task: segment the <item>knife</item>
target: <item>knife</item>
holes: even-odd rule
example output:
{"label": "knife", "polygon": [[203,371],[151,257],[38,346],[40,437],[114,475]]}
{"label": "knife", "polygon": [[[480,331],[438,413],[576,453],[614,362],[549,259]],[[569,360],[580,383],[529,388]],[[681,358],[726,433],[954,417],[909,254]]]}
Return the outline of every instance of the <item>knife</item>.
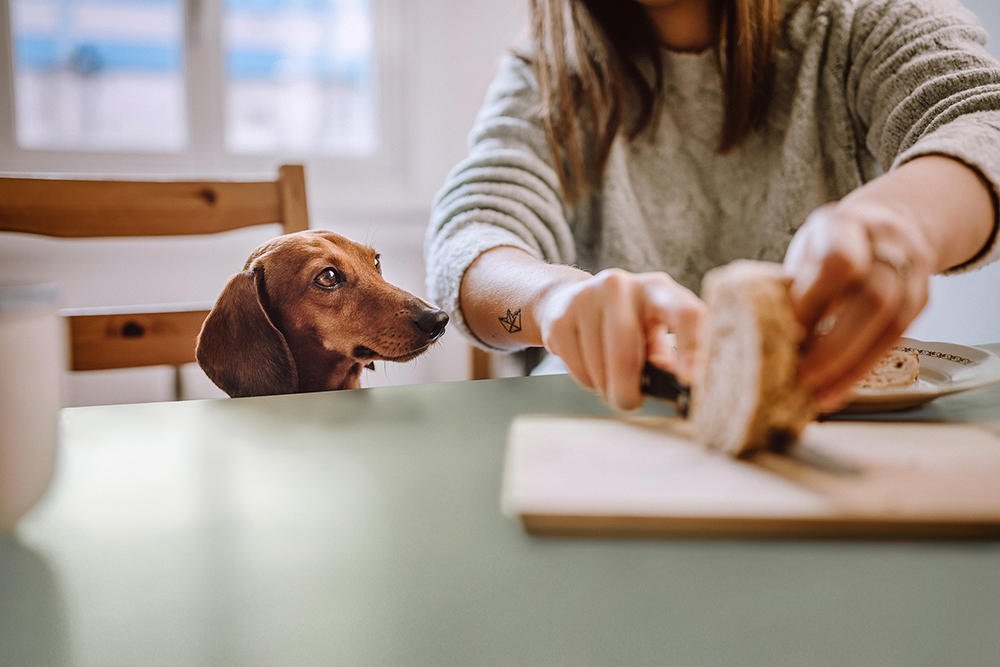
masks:
{"label": "knife", "polygon": [[691,390],[689,386],[684,384],[672,373],[658,367],[647,361],[644,365],[640,378],[640,390],[642,394],[673,403],[679,416],[686,418],[689,411]]}
{"label": "knife", "polygon": [[[691,395],[691,387],[683,383],[671,372],[660,368],[647,361],[644,365],[640,378],[641,394],[673,403],[678,416],[686,419],[689,414]],[[821,471],[837,475],[855,475],[862,471],[858,467],[830,456],[807,446],[802,443],[776,442],[774,447],[770,450],[772,454],[789,458]]]}

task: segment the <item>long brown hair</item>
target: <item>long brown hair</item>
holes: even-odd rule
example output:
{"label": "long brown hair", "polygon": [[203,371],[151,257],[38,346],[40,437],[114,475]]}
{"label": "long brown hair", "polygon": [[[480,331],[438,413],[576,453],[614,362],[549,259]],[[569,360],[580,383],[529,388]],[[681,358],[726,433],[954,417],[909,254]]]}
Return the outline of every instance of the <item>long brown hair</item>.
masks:
{"label": "long brown hair", "polygon": [[[573,206],[599,186],[613,141],[621,129],[630,141],[654,126],[663,87],[659,34],[642,5],[632,0],[531,0],[533,51],[531,59],[540,90],[541,114],[565,199]],[[765,120],[773,82],[773,54],[779,30],[779,0],[712,0],[716,55],[722,73],[725,110],[718,148],[723,153],[737,146]]]}

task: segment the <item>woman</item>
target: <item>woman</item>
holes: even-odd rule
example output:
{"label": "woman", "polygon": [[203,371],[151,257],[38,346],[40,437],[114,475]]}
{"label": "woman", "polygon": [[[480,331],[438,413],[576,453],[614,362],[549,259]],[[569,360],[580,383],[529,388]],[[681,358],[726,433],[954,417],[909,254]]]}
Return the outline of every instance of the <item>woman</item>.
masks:
{"label": "woman", "polygon": [[[689,379],[698,357],[698,328],[705,308],[694,294],[705,270],[743,256],[782,262],[792,277],[792,304],[806,331],[800,375],[825,410],[839,406],[852,386],[895,341],[926,304],[930,274],[978,267],[998,256],[996,196],[1000,182],[1000,65],[985,52],[985,33],[970,13],[956,3],[925,0],[640,0],[532,0],[533,40],[526,52],[505,57],[471,135],[471,155],[454,169],[436,201],[426,246],[429,292],[480,345],[505,351],[540,345],[562,358],[572,375],[619,410],[640,405],[639,373],[647,358]],[[676,334],[677,351],[665,344],[664,331]]]}

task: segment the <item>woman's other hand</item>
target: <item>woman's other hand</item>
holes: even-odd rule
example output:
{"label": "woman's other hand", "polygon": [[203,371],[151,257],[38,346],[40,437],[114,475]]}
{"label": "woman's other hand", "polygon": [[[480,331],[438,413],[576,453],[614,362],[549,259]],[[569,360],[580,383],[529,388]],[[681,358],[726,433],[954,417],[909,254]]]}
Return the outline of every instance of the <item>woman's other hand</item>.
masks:
{"label": "woman's other hand", "polygon": [[[641,369],[646,360],[673,372],[684,382],[689,382],[698,359],[700,331],[706,307],[692,292],[661,272],[637,274],[618,269],[609,269],[582,281],[558,285],[548,292],[540,305],[538,317],[543,345],[565,362],[571,374],[580,384],[593,389],[611,406],[621,410],[630,410],[641,406],[642,398],[639,390]],[[676,349],[668,342],[667,332],[675,334]]]}
{"label": "woman's other hand", "polygon": [[821,410],[834,410],[842,405],[852,387],[893,345],[926,305],[930,277],[936,261],[933,248],[920,225],[914,223],[903,210],[870,202],[844,201],[817,209],[794,236],[783,263],[792,277],[791,296],[796,315],[806,330],[800,373],[802,383],[814,390]]}

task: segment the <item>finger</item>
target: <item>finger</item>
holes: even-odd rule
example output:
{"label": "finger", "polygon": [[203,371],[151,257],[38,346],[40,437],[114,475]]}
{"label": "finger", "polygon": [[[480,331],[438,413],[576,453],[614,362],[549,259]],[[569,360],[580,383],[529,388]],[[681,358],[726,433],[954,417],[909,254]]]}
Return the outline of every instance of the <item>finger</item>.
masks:
{"label": "finger", "polygon": [[905,297],[905,289],[895,271],[881,264],[874,264],[869,278],[859,290],[853,290],[843,297],[845,305],[835,324],[828,334],[814,338],[801,362],[800,377],[803,385],[823,394],[860,363],[896,318]]}
{"label": "finger", "polygon": [[606,373],[604,366],[604,356],[603,315],[602,310],[583,309],[577,313],[577,327],[581,364],[586,369],[586,373],[591,382],[590,386],[600,394],[603,400],[607,401]]}
{"label": "finger", "polygon": [[834,297],[848,286],[862,280],[871,269],[871,258],[868,239],[861,226],[852,224],[834,225],[832,219],[825,218],[813,223],[800,258],[795,257],[797,264],[785,265],[793,277],[789,292],[792,305],[797,318],[810,334]]}
{"label": "finger", "polygon": [[639,386],[642,365],[645,357],[646,341],[637,313],[640,294],[636,289],[630,297],[611,299],[605,312],[604,323],[604,348],[608,403],[619,410],[631,410],[641,406],[642,400]]}
{"label": "finger", "polygon": [[701,302],[687,302],[683,308],[677,311],[677,319],[674,328],[676,335],[677,375],[681,382],[690,385],[693,380],[696,370],[702,364],[702,339],[703,325],[707,311],[705,305]]}
{"label": "finger", "polygon": [[682,382],[689,384],[699,361],[701,345],[701,331],[706,314],[706,306],[696,295],[664,275],[662,279],[655,279],[651,284],[643,311],[644,328],[648,337],[654,336],[659,327],[664,326],[675,335],[674,372]]}
{"label": "finger", "polygon": [[826,386],[815,396],[817,408],[820,412],[832,412],[838,410],[846,403],[858,381],[886,354],[895,342],[899,339],[898,335],[886,335],[880,337],[865,355],[860,359],[858,364]]}
{"label": "finger", "polygon": [[649,336],[647,346],[646,357],[648,361],[665,370],[676,373],[676,361],[675,340],[670,334],[665,324],[657,324]]}
{"label": "finger", "polygon": [[849,399],[858,383],[894,345],[898,343],[900,335],[895,328],[890,327],[879,338],[869,351],[860,359],[858,364],[835,380],[816,395],[817,408],[821,412],[832,412],[842,407]]}
{"label": "finger", "polygon": [[784,268],[791,274],[799,270],[805,260],[807,244],[806,237],[807,232],[801,232],[805,227],[805,223],[801,229],[792,239],[787,249],[783,263]]}
{"label": "finger", "polygon": [[909,325],[923,309],[927,302],[927,278],[909,281],[906,287],[903,302],[897,314],[882,333],[869,352],[862,357],[856,366],[846,372],[816,396],[820,411],[828,412],[838,409],[849,399],[857,384],[898,341]]}

